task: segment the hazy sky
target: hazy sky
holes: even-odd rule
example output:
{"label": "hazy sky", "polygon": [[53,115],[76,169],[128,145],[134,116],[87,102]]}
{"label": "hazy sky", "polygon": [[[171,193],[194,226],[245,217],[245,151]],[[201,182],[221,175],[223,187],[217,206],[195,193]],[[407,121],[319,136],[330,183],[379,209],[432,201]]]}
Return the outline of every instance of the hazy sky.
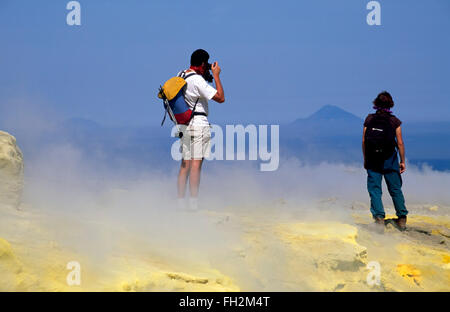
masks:
{"label": "hazy sky", "polygon": [[284,123],[310,114],[325,104],[337,105],[361,117],[371,111],[371,101],[379,91],[386,89],[392,93],[396,102],[395,112],[404,120],[450,120],[450,0],[381,0],[381,26],[369,26],[366,22],[368,0],[220,1],[81,0],[81,26],[67,26],[66,21],[66,0],[0,0],[0,114],[5,115],[18,107],[25,111],[39,111],[60,118],[81,117],[112,125],[157,125],[163,116],[162,105],[156,97],[157,87],[180,70],[187,67],[192,50],[203,48],[210,52],[212,62],[218,59],[223,71],[222,78],[226,95],[225,104],[211,104],[211,122],[253,123],[260,122]]}

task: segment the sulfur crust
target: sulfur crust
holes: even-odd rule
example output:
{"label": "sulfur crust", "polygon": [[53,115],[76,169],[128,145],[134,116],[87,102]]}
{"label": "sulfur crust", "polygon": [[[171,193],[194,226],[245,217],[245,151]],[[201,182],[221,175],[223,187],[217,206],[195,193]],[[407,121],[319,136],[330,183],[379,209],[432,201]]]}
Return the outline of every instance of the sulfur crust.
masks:
{"label": "sulfur crust", "polygon": [[[25,226],[37,240],[27,236],[8,239],[0,238],[0,291],[7,291],[236,291],[259,290],[278,291],[282,290],[295,291],[313,290],[318,291],[450,291],[450,254],[446,244],[433,243],[424,238],[442,237],[448,239],[437,232],[417,238],[389,229],[383,238],[356,224],[337,222],[303,222],[298,221],[284,222],[253,219],[247,216],[234,215],[233,219],[241,220],[243,231],[239,242],[221,256],[224,262],[236,261],[232,269],[216,262],[180,262],[170,258],[131,252],[139,249],[140,241],[126,240],[126,246],[109,255],[99,263],[89,254],[78,253],[61,244],[55,237],[32,218],[25,214],[22,220],[16,219],[17,226]],[[80,261],[82,268],[82,282],[80,286],[69,286],[66,282],[67,271],[66,264],[72,260]],[[426,228],[439,228],[446,224],[445,218],[426,216],[415,216],[410,224],[421,224]],[[367,285],[368,263],[376,260],[381,266],[381,284],[374,286]],[[197,250],[204,255],[209,250]],[[242,269],[238,274],[237,267]]]}

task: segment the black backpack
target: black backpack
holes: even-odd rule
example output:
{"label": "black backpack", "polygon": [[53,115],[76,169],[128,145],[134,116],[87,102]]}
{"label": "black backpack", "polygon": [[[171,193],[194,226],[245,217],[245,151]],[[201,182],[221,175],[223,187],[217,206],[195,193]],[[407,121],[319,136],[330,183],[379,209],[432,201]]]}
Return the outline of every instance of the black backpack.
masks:
{"label": "black backpack", "polygon": [[396,150],[396,145],[397,147],[395,130],[390,121],[390,115],[376,113],[366,126],[367,128],[365,134],[365,147],[366,169],[378,170],[382,170],[384,165],[384,161],[391,157]]}

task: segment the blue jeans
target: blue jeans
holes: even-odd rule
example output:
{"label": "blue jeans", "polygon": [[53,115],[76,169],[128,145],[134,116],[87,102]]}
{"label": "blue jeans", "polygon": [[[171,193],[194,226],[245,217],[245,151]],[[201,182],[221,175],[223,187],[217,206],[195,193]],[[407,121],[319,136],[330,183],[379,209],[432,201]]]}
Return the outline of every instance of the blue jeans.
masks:
{"label": "blue jeans", "polygon": [[405,205],[405,200],[401,189],[402,185],[402,179],[399,171],[395,170],[385,170],[381,173],[370,170],[367,170],[368,175],[367,182],[367,186],[371,201],[371,206],[370,210],[374,218],[378,217],[385,218],[385,213],[382,201],[382,179],[384,175],[384,177],[396,211],[396,215],[399,217],[406,216],[408,212]]}

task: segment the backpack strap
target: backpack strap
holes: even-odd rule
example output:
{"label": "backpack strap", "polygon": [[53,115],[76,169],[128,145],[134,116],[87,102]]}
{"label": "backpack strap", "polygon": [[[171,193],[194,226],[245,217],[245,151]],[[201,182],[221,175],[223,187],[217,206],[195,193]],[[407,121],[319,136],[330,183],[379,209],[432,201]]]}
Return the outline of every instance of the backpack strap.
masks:
{"label": "backpack strap", "polygon": [[[199,96],[196,101],[194,106],[192,110],[192,114],[190,119],[189,122],[191,121],[193,117],[199,115],[203,116],[207,116],[206,113],[200,112],[196,112],[195,110],[197,105],[200,98]],[[178,76],[186,80],[188,78],[195,75],[199,75],[195,72],[194,72],[187,74],[186,71],[182,71]]]}
{"label": "backpack strap", "polygon": [[188,74],[183,77],[185,80],[190,77],[195,75],[199,75],[196,73],[192,73]]}
{"label": "backpack strap", "polygon": [[[186,80],[188,78],[195,75],[199,75],[195,72],[191,72],[193,73],[186,74],[186,72],[184,69],[178,76]],[[192,116],[191,114],[191,120],[195,114],[196,115],[202,114],[203,116],[203,113],[195,113],[195,109],[199,100],[200,96],[196,101],[194,106],[192,110],[193,112]]]}
{"label": "backpack strap", "polygon": [[165,111],[163,119],[161,123],[161,125],[162,127],[166,119],[169,107],[168,109],[166,101],[167,100],[163,90],[162,86],[160,86],[159,91],[159,92],[162,96]]}
{"label": "backpack strap", "polygon": [[185,79],[186,79],[192,76],[197,75],[199,75],[195,72],[187,74],[186,71],[183,71],[177,76],[182,78]]}
{"label": "backpack strap", "polygon": [[196,114],[195,109],[199,100],[199,98],[197,98],[196,102],[192,110],[192,112],[189,122],[191,121]]}
{"label": "backpack strap", "polygon": [[166,119],[167,113],[167,109],[166,107],[163,119],[161,123],[161,125],[162,127]]}

